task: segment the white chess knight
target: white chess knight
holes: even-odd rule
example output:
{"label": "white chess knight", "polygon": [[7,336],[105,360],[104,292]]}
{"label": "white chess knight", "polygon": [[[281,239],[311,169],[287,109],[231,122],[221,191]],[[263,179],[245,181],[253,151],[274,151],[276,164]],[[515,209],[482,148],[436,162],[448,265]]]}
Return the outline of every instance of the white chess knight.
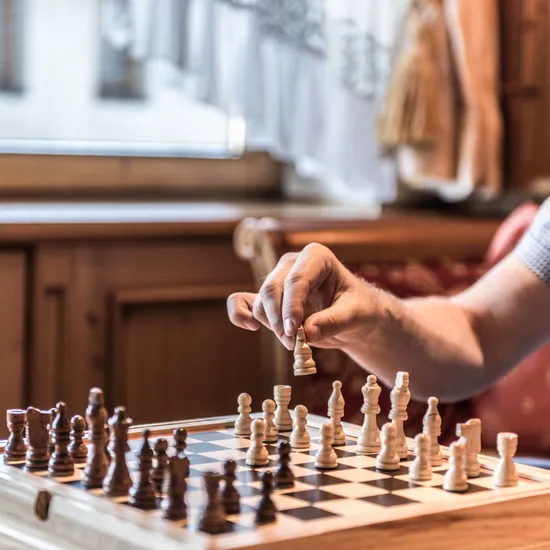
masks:
{"label": "white chess knight", "polygon": [[251,425],[251,430],[252,432],[251,437],[252,443],[247,451],[246,464],[250,466],[264,466],[268,464],[268,452],[263,442],[265,437],[265,422],[261,419],[255,419]]}
{"label": "white chess knight", "polygon": [[345,444],[346,436],[342,427],[341,419],[344,415],[345,400],[344,400],[341,389],[343,384],[339,381],[334,381],[332,385],[333,387],[333,391],[328,402],[328,416],[331,420],[334,429],[333,444],[336,445],[341,445]]}
{"label": "white chess knight", "polygon": [[290,444],[293,449],[306,449],[310,447],[310,436],[307,430],[307,419],[308,411],[306,407],[302,405],[297,405],[294,410],[295,417],[294,428],[290,436]]}
{"label": "white chess knight", "polygon": [[466,423],[458,423],[456,427],[456,433],[460,443],[464,444],[465,450],[465,464],[464,468],[468,478],[475,478],[480,476],[480,464],[478,458],[478,456],[481,451],[481,420],[476,418],[468,420]]}
{"label": "white chess knight", "polygon": [[497,434],[497,449],[500,459],[493,475],[493,483],[496,488],[513,487],[518,485],[519,479],[516,467],[513,459],[517,451],[518,441],[518,436],[514,433],[502,432]]}
{"label": "white chess knight", "polygon": [[250,395],[246,393],[241,393],[238,398],[238,409],[239,415],[235,423],[235,436],[249,436],[251,433],[251,427],[252,419],[250,415],[252,409],[251,408],[252,399]]}
{"label": "white chess knight", "polygon": [[415,451],[416,457],[409,469],[410,479],[416,481],[427,481],[432,479],[433,473],[429,458],[430,446],[430,437],[423,433],[419,433],[415,438]]}
{"label": "white chess knight", "polygon": [[430,437],[430,462],[432,467],[437,467],[443,465],[443,458],[438,440],[438,439],[441,434],[441,429],[442,421],[438,411],[438,400],[435,396],[428,399],[428,408],[423,418],[423,432]]}
{"label": "white chess knight", "polygon": [[368,375],[367,382],[361,389],[363,395],[364,401],[361,411],[364,415],[364,420],[360,434],[357,440],[356,452],[362,454],[372,454],[380,452],[381,447],[380,432],[377,423],[377,416],[380,412],[379,399],[382,390],[375,375]]}
{"label": "white chess knight", "polygon": [[338,464],[336,452],[333,448],[334,427],[332,423],[326,422],[321,426],[320,433],[320,439],[321,447],[316,454],[316,459],[314,465],[316,468],[323,469],[336,469]]}
{"label": "white chess knight", "polygon": [[381,450],[377,457],[376,464],[376,469],[384,471],[395,471],[400,469],[400,458],[397,452],[397,427],[391,422],[387,422],[382,428],[381,434],[382,444]]}
{"label": "white chess knight", "polygon": [[390,394],[391,408],[389,415],[389,419],[393,422],[397,430],[397,453],[402,460],[407,458],[408,452],[406,438],[403,426],[408,417],[407,412],[407,407],[411,398],[409,387],[409,373],[401,371],[396,374],[395,385]]}
{"label": "white chess knight", "polygon": [[274,422],[276,427],[280,432],[291,431],[293,426],[292,418],[289,411],[289,405],[291,398],[291,386],[287,385],[276,385],[274,388],[274,399],[277,405]]}
{"label": "white chess knight", "polygon": [[304,328],[300,326],[297,331],[296,342],[294,352],[294,374],[297,376],[310,375],[316,373],[316,367],[315,362],[313,359],[312,351],[305,338]]}
{"label": "white chess knight", "polygon": [[465,450],[465,446],[457,441],[453,441],[449,447],[450,455],[449,462],[450,466],[449,470],[445,473],[443,485],[444,490],[451,492],[465,492],[468,488],[467,476],[464,468]]}
{"label": "white chess knight", "polygon": [[274,401],[270,399],[266,399],[262,404],[262,408],[263,414],[262,416],[265,423],[265,436],[264,443],[273,443],[277,442],[278,438],[278,431],[274,423],[276,405]]}

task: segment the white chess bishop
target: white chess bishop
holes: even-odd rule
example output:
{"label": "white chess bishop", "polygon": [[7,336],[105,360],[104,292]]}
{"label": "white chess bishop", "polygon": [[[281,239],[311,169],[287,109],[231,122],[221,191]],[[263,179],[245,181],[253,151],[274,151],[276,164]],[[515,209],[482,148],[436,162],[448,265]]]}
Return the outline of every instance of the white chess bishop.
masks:
{"label": "white chess bishop", "polygon": [[345,401],[341,389],[343,384],[339,381],[334,381],[332,385],[333,387],[333,391],[328,402],[328,416],[331,420],[334,430],[334,445],[345,445],[346,436],[344,432],[341,420],[344,414]]}
{"label": "white chess bishop", "polygon": [[442,421],[438,411],[438,400],[435,396],[428,399],[428,408],[423,418],[423,432],[430,437],[430,462],[432,467],[440,467],[443,463],[443,458],[438,440],[438,439],[441,434],[441,429]]}

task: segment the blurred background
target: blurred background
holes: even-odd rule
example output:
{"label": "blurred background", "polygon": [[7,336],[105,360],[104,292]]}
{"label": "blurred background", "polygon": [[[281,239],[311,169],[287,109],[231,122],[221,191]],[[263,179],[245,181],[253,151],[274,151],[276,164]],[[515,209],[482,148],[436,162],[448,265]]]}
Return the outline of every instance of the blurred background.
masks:
{"label": "blurred background", "polygon": [[[90,386],[104,387],[109,407],[123,403],[137,423],[235,413],[237,394],[247,390],[257,411],[276,383],[292,383],[294,401],[324,415],[333,379],[343,380],[347,406],[345,420],[359,422],[365,372],[337,350],[314,350],[320,374],[307,382],[292,378],[292,356],[266,331],[246,333],[228,323],[225,301],[233,291],[256,290],[282,254],[316,241],[328,245],[357,274],[403,297],[454,293],[471,284],[512,249],[532,219],[549,188],[550,77],[549,0],[107,0],[0,0],[0,310],[0,351],[4,380],[0,392],[3,407],[50,406],[63,399],[73,413],[84,411]],[[490,391],[467,402],[443,407],[444,425],[454,434],[454,422],[476,415],[483,419],[488,445],[499,429],[518,432],[525,450],[546,452],[550,447],[550,429],[534,427],[529,418],[543,418],[545,371],[545,348]],[[412,403],[409,415],[413,434],[425,405]],[[509,389],[530,380],[537,389],[519,396]],[[526,416],[518,427],[508,413],[519,408]]]}

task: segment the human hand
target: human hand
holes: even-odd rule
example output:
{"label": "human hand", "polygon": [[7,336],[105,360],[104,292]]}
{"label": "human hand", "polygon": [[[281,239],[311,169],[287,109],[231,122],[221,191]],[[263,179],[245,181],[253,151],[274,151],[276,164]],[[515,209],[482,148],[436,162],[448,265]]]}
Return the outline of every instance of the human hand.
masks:
{"label": "human hand", "polygon": [[276,267],[263,283],[258,293],[235,293],[228,298],[227,305],[232,324],[248,330],[258,330],[262,324],[273,331],[289,351],[294,347],[297,328],[303,324],[307,342],[320,348],[342,348],[360,338],[364,338],[380,318],[380,307],[379,292],[372,286],[354,276],[327,247],[314,243],[307,246],[299,253],[289,253],[282,256]]}

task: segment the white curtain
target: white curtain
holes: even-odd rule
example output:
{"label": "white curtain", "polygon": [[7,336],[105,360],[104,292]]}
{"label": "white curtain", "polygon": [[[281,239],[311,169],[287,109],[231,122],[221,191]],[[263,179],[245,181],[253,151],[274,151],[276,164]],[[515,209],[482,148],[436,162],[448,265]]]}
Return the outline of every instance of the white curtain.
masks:
{"label": "white curtain", "polygon": [[266,149],[277,158],[294,165],[299,175],[321,181],[331,196],[355,202],[376,203],[393,200],[396,190],[394,169],[391,162],[382,158],[376,136],[378,106],[390,68],[391,52],[408,0],[104,0],[103,5],[103,28],[114,44],[128,46],[134,57],[142,59],[163,59],[177,69],[179,86],[195,100],[219,106],[232,117],[244,122],[247,149]]}

